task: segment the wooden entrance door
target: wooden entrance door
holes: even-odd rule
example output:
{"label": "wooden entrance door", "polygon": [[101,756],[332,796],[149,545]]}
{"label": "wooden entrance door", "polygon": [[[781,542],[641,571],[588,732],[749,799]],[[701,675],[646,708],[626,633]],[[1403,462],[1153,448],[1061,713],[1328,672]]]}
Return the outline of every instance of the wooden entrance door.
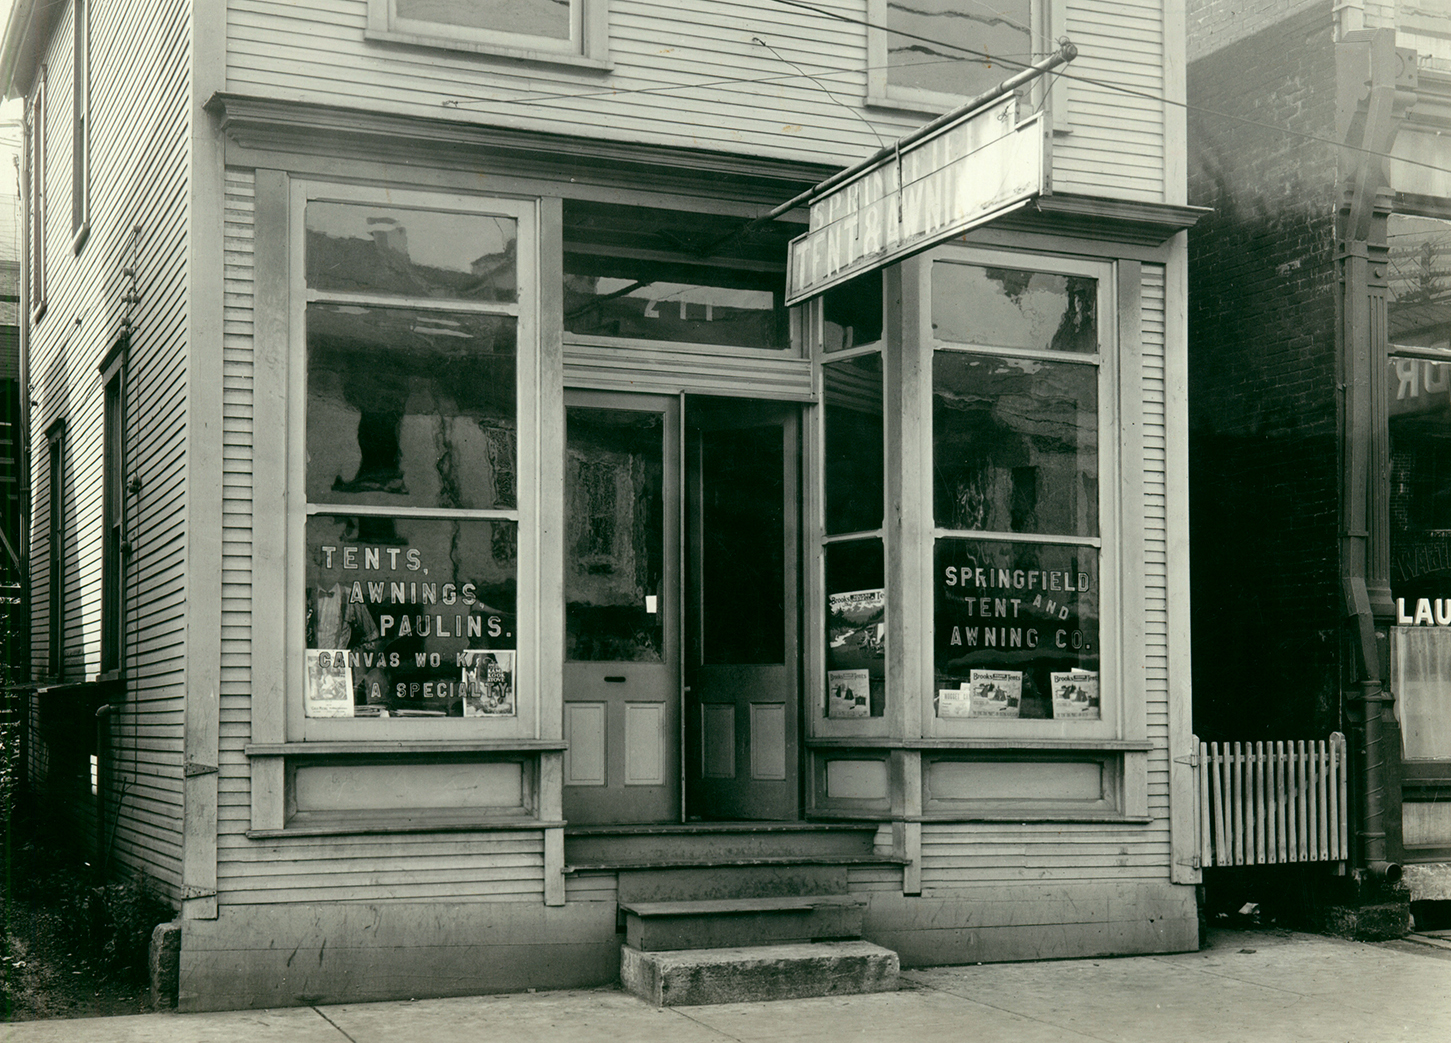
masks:
{"label": "wooden entrance door", "polygon": [[659,823],[680,821],[680,511],[679,400],[675,397],[581,393],[566,398],[565,595],[564,734],[569,746],[564,759],[563,812],[569,821],[583,823]]}
{"label": "wooden entrance door", "polygon": [[686,625],[685,769],[687,817],[706,820],[786,820],[800,817],[798,721],[799,625],[799,515],[798,408],[787,404],[690,397],[686,405]]}
{"label": "wooden entrance door", "polygon": [[564,668],[565,818],[576,824],[681,822],[683,817],[701,820],[783,820],[799,818],[798,412],[786,404],[690,397],[676,397],[579,392],[566,398],[565,590],[566,652]]}

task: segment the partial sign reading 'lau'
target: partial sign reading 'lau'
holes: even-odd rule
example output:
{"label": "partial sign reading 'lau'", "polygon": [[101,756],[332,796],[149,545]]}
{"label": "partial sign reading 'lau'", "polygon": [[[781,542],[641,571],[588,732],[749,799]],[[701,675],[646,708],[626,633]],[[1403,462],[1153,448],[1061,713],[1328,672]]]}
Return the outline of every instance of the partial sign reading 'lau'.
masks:
{"label": "partial sign reading 'lau'", "polygon": [[1047,139],[1040,113],[1018,121],[1018,99],[1011,95],[888,157],[815,200],[811,206],[809,231],[790,243],[787,302],[791,306],[864,272],[888,265],[967,231],[1027,202],[1046,191]]}

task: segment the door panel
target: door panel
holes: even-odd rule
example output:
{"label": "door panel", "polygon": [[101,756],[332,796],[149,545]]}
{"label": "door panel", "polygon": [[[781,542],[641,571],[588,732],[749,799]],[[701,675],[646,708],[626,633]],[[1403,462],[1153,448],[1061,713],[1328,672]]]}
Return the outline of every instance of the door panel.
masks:
{"label": "door panel", "polygon": [[680,698],[679,607],[679,399],[648,396],[572,394],[567,398],[565,566],[566,657],[564,668],[564,722],[569,749],[565,757],[564,815],[580,823],[679,822]]}
{"label": "door panel", "polygon": [[798,440],[796,407],[783,404],[688,398],[686,424],[687,557],[686,724],[686,799],[689,818],[773,820],[795,819],[800,811],[798,682],[799,662],[798,587]]}

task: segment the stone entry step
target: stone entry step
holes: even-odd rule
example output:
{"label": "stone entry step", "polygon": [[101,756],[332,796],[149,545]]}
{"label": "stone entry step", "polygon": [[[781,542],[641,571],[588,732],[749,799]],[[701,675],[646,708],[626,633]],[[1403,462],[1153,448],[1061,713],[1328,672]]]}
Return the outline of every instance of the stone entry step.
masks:
{"label": "stone entry step", "polygon": [[860,938],[866,899],[848,895],[820,895],[816,896],[758,897],[685,901],[621,902],[619,907],[625,919],[627,945],[642,951],[702,949]]}
{"label": "stone entry step", "polygon": [[899,960],[896,953],[872,943],[859,941],[808,943],[646,953],[627,945],[621,949],[621,980],[626,989],[659,1007],[760,1001],[894,991],[898,988]]}

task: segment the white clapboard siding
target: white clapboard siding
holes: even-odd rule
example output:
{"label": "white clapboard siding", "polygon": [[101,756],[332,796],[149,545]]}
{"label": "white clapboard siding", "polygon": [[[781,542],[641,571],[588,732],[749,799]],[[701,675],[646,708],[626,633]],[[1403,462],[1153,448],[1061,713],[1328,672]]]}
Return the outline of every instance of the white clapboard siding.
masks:
{"label": "white clapboard siding", "polygon": [[1143,660],[1147,736],[1155,745],[1149,756],[1149,812],[1167,828],[1169,800],[1169,717],[1170,695],[1168,606],[1170,597],[1187,598],[1188,590],[1169,591],[1167,479],[1167,419],[1165,413],[1166,299],[1166,272],[1163,265],[1145,263],[1141,269],[1140,301],[1141,409],[1143,476],[1142,531],[1143,595]]}
{"label": "white clapboard siding", "polygon": [[110,802],[106,810],[107,858],[133,872],[143,872],[175,899],[179,890],[185,584],[183,554],[186,405],[186,266],[189,53],[185,3],[168,0],[148,5],[95,4],[91,14],[91,231],[79,255],[71,247],[72,10],[61,15],[47,48],[45,314],[30,332],[35,520],[32,528],[34,660],[39,677],[50,676],[47,583],[53,555],[48,543],[51,502],[45,429],[58,418],[66,421],[64,677],[68,681],[89,680],[100,670],[102,389],[96,366],[120,334],[128,284],[122,269],[136,270],[127,404],[129,475],[140,480],[141,491],[129,500],[128,536],[134,547],[126,572],[129,690],[111,717]]}
{"label": "white clapboard siding", "polygon": [[[1169,827],[1167,574],[1165,475],[1164,356],[1165,281],[1163,265],[1142,265],[1140,308],[1142,366],[1137,383],[1141,398],[1144,470],[1141,505],[1125,504],[1126,510],[1141,510],[1144,537],[1143,562],[1144,590],[1126,592],[1125,611],[1140,605],[1147,737],[1154,746],[1148,757],[1148,824],[1078,823],[924,823],[922,834],[922,885],[925,890],[1038,880],[1060,882],[1166,878],[1171,857]],[[1130,388],[1133,374],[1124,374],[1124,383]]]}
{"label": "white clapboard siding", "polygon": [[[253,475],[254,308],[255,290],[254,237],[255,179],[251,170],[230,169],[225,173],[223,360],[222,658],[218,790],[218,893],[222,904],[256,904],[334,900],[412,900],[437,898],[543,902],[543,833],[535,830],[482,833],[352,835],[254,840],[245,835],[251,826],[251,769],[244,749],[251,740],[252,639],[254,548],[252,538],[254,484],[276,479]],[[275,655],[275,650],[259,650],[254,654]]]}
{"label": "white clapboard siding", "polygon": [[1054,191],[1104,195],[1146,201],[1162,201],[1165,197],[1164,169],[1165,115],[1163,100],[1165,50],[1163,0],[1067,0],[1065,33],[1079,49],[1079,57],[1069,66],[1067,96],[1069,133],[1054,137],[1052,174]]}
{"label": "white clapboard siding", "polygon": [[[610,0],[610,72],[415,47],[390,46],[364,40],[367,0],[229,0],[227,85],[233,92],[589,137],[816,162],[849,164],[934,116],[867,108],[867,0],[818,0],[824,14],[765,0]],[[1055,190],[1153,201],[1164,198],[1164,0],[1067,0],[1066,24],[1051,31],[1072,38],[1081,51],[1065,90],[1072,132],[1055,136],[1054,161]],[[1131,89],[1149,97],[1114,90],[1103,82]]]}

